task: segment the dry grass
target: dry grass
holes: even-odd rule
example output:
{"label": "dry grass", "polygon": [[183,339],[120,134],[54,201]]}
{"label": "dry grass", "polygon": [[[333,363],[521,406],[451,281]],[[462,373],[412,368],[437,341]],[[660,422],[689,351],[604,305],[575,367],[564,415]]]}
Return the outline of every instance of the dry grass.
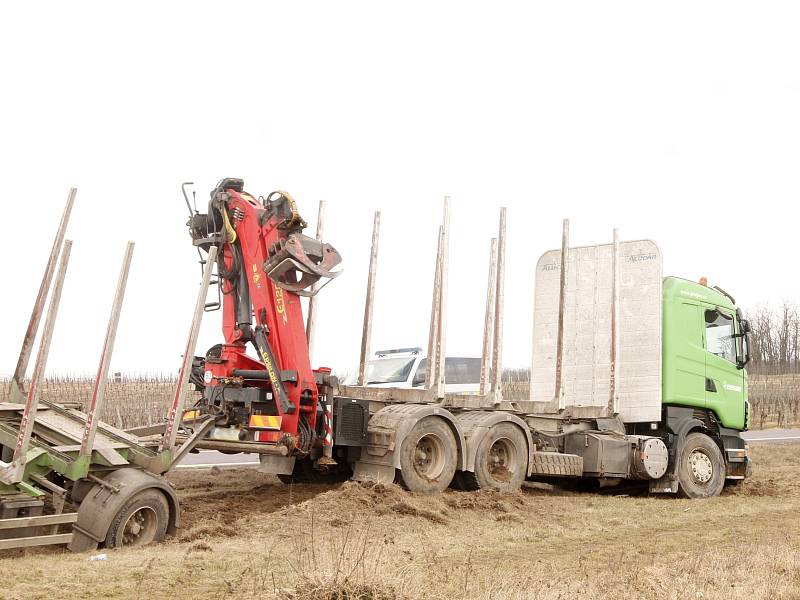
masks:
{"label": "dry grass", "polygon": [[315,485],[283,486],[269,476],[250,470],[181,472],[170,475],[185,508],[185,523],[178,537],[157,547],[109,552],[108,561],[89,562],[87,557],[54,550],[30,550],[24,555],[0,559],[0,570],[6,584],[0,591],[1,599],[50,597],[183,598],[267,598],[287,600],[502,599],[618,598],[721,599],[800,598],[800,445],[755,446],[756,471],[752,480],[707,502],[641,495],[634,488],[606,494],[581,494],[532,486],[517,494],[454,492],[431,497],[410,494],[393,485],[362,485],[350,482],[334,488]]}

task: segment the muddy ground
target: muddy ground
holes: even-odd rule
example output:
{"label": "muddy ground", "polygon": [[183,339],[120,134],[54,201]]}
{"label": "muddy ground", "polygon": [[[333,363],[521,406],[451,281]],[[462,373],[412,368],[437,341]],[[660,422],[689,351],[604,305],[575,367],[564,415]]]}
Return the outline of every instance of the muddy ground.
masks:
{"label": "muddy ground", "polygon": [[106,552],[107,560],[92,560],[57,549],[35,550],[0,555],[0,599],[49,597],[194,598],[370,599],[423,598],[800,598],[800,445],[756,446],[754,478],[714,499],[700,502],[647,494],[636,488],[616,489],[602,494],[572,492],[546,486],[527,486],[519,493],[449,491],[436,497],[411,494],[395,485],[285,485],[252,469],[185,471],[169,475],[185,509],[179,535],[155,547]]}

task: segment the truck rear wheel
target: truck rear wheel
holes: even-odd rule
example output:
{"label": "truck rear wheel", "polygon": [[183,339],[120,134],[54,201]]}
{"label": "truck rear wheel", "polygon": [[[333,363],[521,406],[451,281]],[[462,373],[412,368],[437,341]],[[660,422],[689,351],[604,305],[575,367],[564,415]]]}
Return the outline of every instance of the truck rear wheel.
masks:
{"label": "truck rear wheel", "polygon": [[726,475],[724,459],[718,445],[708,436],[699,432],[693,432],[686,437],[680,450],[677,471],[679,486],[679,496],[692,499],[715,497],[723,490]]}
{"label": "truck rear wheel", "polygon": [[113,548],[144,545],[160,541],[164,538],[169,522],[169,508],[166,497],[158,489],[147,489],[133,496],[118,512],[109,527],[105,543],[106,547]]}
{"label": "truck rear wheel", "polygon": [[431,493],[441,492],[446,489],[452,480],[455,473],[457,459],[456,440],[449,426],[439,417],[431,416],[422,419],[416,423],[404,440],[400,450],[401,479],[404,486],[412,492]]}
{"label": "truck rear wheel", "polygon": [[504,491],[515,491],[519,489],[526,476],[527,464],[527,443],[524,435],[516,425],[505,422],[492,427],[479,444],[476,453],[474,472],[463,472],[461,478],[462,483],[465,488],[470,490],[485,489],[496,489]]}

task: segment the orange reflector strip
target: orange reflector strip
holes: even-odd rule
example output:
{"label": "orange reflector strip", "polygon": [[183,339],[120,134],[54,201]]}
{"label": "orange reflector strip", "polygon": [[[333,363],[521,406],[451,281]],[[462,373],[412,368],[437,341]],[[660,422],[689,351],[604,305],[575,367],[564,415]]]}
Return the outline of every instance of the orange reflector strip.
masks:
{"label": "orange reflector strip", "polygon": [[280,430],[282,422],[282,416],[264,415],[251,415],[249,422],[249,428],[274,429]]}
{"label": "orange reflector strip", "polygon": [[254,434],[255,441],[260,442],[269,442],[274,443],[279,441],[283,433],[279,431],[256,431]]}

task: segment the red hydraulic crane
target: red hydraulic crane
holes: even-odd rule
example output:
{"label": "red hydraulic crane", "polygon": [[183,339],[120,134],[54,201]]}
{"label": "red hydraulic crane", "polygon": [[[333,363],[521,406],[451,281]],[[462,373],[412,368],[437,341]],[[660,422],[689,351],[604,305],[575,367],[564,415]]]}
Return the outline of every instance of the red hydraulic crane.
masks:
{"label": "red hydraulic crane", "polygon": [[[222,308],[224,343],[211,348],[203,360],[196,360],[192,381],[204,391],[199,412],[215,415],[217,426],[211,435],[274,445],[281,455],[302,458],[318,453],[319,441],[324,436],[319,399],[329,374],[327,370],[314,371],[311,367],[300,297],[313,295],[320,287],[313,285],[322,278],[335,278],[341,271],[332,271],[342,260],[333,246],[301,234],[306,223],[299,215],[294,201],[288,193],[279,191],[258,199],[244,191],[242,179],[222,179],[212,192],[207,214],[193,212],[188,223],[194,245],[206,252],[213,246],[218,246],[217,278],[222,300],[208,305],[208,309]],[[248,344],[252,344],[256,357],[247,354]]]}

